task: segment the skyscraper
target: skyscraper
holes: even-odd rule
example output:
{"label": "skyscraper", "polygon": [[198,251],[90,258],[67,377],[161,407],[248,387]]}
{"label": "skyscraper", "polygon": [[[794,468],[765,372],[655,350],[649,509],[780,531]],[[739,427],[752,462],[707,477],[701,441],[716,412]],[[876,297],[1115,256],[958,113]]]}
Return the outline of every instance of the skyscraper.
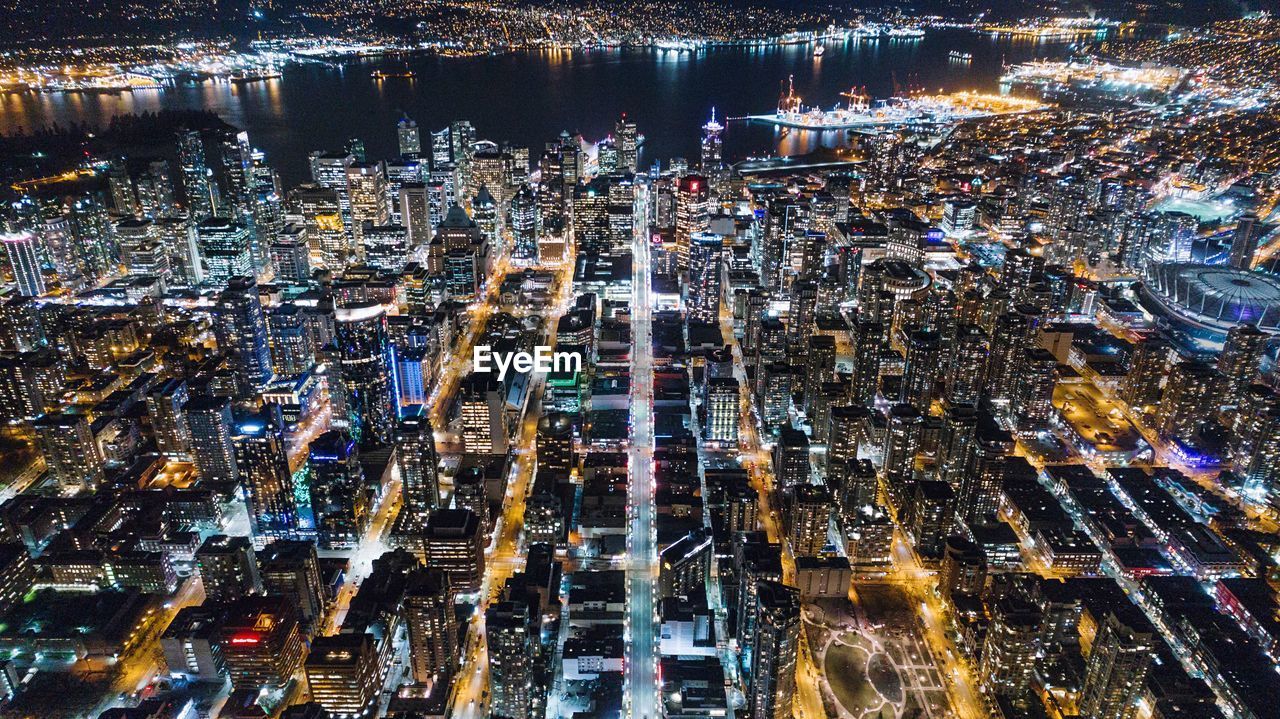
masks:
{"label": "skyscraper", "polygon": [[219,295],[213,312],[216,335],[219,347],[231,354],[239,391],[243,394],[251,394],[264,388],[273,376],[269,339],[265,317],[258,292],[258,287],[252,276],[237,276],[227,279],[226,287]]}
{"label": "skyscraper", "polygon": [[718,167],[722,162],[723,155],[722,151],[724,126],[717,121],[714,107],[708,122],[702,126],[701,150],[700,157],[702,171],[706,172]]}
{"label": "skyscraper", "polygon": [[447,574],[437,569],[419,568],[411,573],[406,584],[404,600],[404,609],[409,643],[410,661],[414,683],[424,686],[431,686],[445,680],[453,674],[458,662],[457,652],[459,627],[454,611],[453,594]]}
{"label": "skyscraper", "polygon": [[390,224],[389,209],[390,205],[385,165],[381,162],[352,164],[346,168],[346,182],[350,208],[350,222],[358,256],[362,256],[364,248],[363,243],[364,223],[368,222],[375,227]]}
{"label": "skyscraper", "polygon": [[167,457],[176,460],[184,460],[190,458],[191,444],[191,436],[185,410],[189,397],[186,384],[182,379],[172,378],[163,381],[149,391],[147,395],[147,406],[149,418],[159,451]]}
{"label": "skyscraper", "polygon": [[1155,422],[1161,437],[1170,440],[1176,438],[1189,439],[1201,422],[1211,417],[1217,406],[1218,388],[1220,376],[1214,368],[1202,362],[1182,361],[1173,367],[1158,407]]}
{"label": "skyscraper", "polygon": [[348,549],[355,546],[368,524],[371,500],[355,444],[348,434],[339,430],[331,430],[320,435],[310,444],[308,461],[309,471],[310,504],[320,545],[326,549]]}
{"label": "skyscraper", "polygon": [[935,385],[940,373],[941,350],[940,335],[936,330],[919,329],[911,332],[907,339],[906,348],[906,361],[904,369],[902,401],[920,408],[928,408],[933,398]]}
{"label": "skyscraper", "polygon": [[427,413],[421,404],[405,408],[398,422],[396,443],[404,494],[404,515],[409,525],[407,529],[412,532],[420,531],[432,511],[439,507],[440,499],[438,472],[438,459],[433,430]]}
{"label": "skyscraper", "polygon": [[437,509],[429,515],[423,535],[426,565],[447,572],[451,587],[460,592],[473,592],[480,589],[485,569],[483,530],[478,517],[468,509]]}
{"label": "skyscraper", "polygon": [[731,377],[715,377],[708,379],[706,387],[706,423],[704,436],[707,441],[728,446],[737,446],[740,418],[740,387],[738,381]]}
{"label": "skyscraper", "polygon": [[235,482],[238,478],[235,451],[233,443],[234,424],[229,399],[222,397],[193,397],[186,405],[186,421],[190,432],[192,453],[200,478],[207,482]]}
{"label": "skyscraper", "polygon": [[791,718],[796,686],[796,662],[798,653],[800,622],[799,590],[776,581],[767,580],[757,583],[755,597],[747,702],[748,714],[755,719],[787,719]]}
{"label": "skyscraper", "polygon": [[1130,605],[1124,613],[1128,620],[1122,620],[1114,610],[1107,612],[1095,635],[1085,668],[1085,674],[1079,702],[1080,716],[1092,719],[1131,719],[1137,715],[1147,676],[1157,649],[1157,641],[1154,627]]}
{"label": "skyscraper", "polygon": [[1230,249],[1228,263],[1233,267],[1246,270],[1251,269],[1256,250],[1259,233],[1256,226],[1259,218],[1255,214],[1249,213],[1240,216],[1233,234]]}
{"label": "skyscraper", "polygon": [[682,269],[689,267],[689,257],[694,236],[709,229],[710,213],[709,189],[706,177],[690,174],[680,178],[677,183],[676,203],[675,239],[678,266]]}
{"label": "skyscraper", "polygon": [[49,471],[63,491],[69,493],[95,490],[104,478],[104,461],[86,416],[63,411],[44,415],[34,421],[34,428]]}
{"label": "skyscraper", "polygon": [[342,382],[352,435],[363,446],[389,443],[393,437],[395,414],[393,408],[390,350],[387,334],[386,307],[374,302],[362,302],[343,307],[335,308],[336,338]]}
{"label": "skyscraper", "polygon": [[502,383],[498,381],[495,374],[473,372],[463,382],[458,391],[463,428],[463,443],[465,452],[501,455],[506,453],[509,441],[505,423],[505,392]]}
{"label": "skyscraper", "polygon": [[527,606],[517,602],[505,601],[491,605],[485,614],[486,639],[490,664],[491,716],[524,719],[530,716],[533,703],[534,641],[530,634],[530,625]]}
{"label": "skyscraper", "polygon": [[199,223],[196,228],[196,237],[205,272],[204,281],[208,287],[224,288],[233,277],[254,276],[254,266],[249,228],[241,223],[221,217],[211,217]]}
{"label": "skyscraper", "polygon": [[811,469],[809,456],[810,446],[807,436],[801,431],[784,425],[773,450],[774,473],[780,488],[787,489],[802,484],[807,484],[811,476]]}
{"label": "skyscraper", "polygon": [[44,294],[46,289],[41,269],[40,254],[35,235],[28,233],[22,234],[2,234],[0,238],[4,243],[18,294],[25,296],[39,296]]}
{"label": "skyscraper", "polygon": [[719,235],[707,232],[698,232],[691,238],[689,249],[688,317],[690,321],[713,323],[718,322],[721,302],[721,260],[723,252],[723,238]]}
{"label": "skyscraper", "polygon": [[834,503],[830,492],[824,485],[801,484],[794,486],[789,521],[790,546],[796,556],[817,556],[827,543],[828,532]]}
{"label": "skyscraper", "polygon": [[251,528],[256,537],[292,539],[298,529],[298,511],[294,478],[288,459],[283,433],[269,413],[265,412],[240,422],[233,437],[237,471],[245,489]]}
{"label": "skyscraper", "polygon": [[1228,331],[1223,350],[1218,357],[1217,370],[1222,375],[1221,398],[1218,404],[1232,406],[1237,405],[1244,391],[1260,374],[1264,354],[1271,336],[1261,330],[1255,325],[1243,324],[1234,326]]}
{"label": "skyscraper", "polygon": [[399,152],[402,157],[416,157],[422,154],[422,148],[420,132],[417,123],[406,116],[401,119],[397,125],[397,136]]}
{"label": "skyscraper", "polygon": [[513,195],[510,207],[510,217],[508,225],[510,229],[512,240],[512,257],[518,259],[532,261],[537,259],[538,235],[537,231],[538,211],[538,201],[528,184],[522,184]]}
{"label": "skyscraper", "polygon": [[920,450],[921,436],[924,420],[919,410],[910,404],[896,404],[891,406],[885,440],[883,472],[890,501],[894,509],[900,513],[905,509],[909,496],[909,483],[913,481],[916,457]]}

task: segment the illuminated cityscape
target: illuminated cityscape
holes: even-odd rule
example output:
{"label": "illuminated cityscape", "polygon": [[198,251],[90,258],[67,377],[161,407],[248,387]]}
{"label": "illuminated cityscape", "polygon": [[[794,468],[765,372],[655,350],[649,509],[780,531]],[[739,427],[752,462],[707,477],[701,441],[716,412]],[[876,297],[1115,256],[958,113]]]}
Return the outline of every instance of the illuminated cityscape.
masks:
{"label": "illuminated cityscape", "polygon": [[1280,719],[1280,84],[1280,19],[1173,2],[864,4],[689,0],[225,4],[188,0],[160,9],[114,0],[80,9],[13,7],[13,35],[0,60],[0,719]]}

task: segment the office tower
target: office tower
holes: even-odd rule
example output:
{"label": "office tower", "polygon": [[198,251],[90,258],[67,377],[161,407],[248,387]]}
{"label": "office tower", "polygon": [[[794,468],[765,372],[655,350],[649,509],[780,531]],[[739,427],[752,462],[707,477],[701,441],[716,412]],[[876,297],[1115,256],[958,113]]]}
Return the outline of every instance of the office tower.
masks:
{"label": "office tower", "polygon": [[474,592],[480,588],[485,566],[483,531],[478,517],[471,511],[464,509],[439,509],[430,513],[423,534],[426,566],[442,570],[448,574],[451,586],[458,592]]}
{"label": "office tower", "polygon": [[397,123],[397,136],[399,152],[402,157],[416,157],[421,155],[422,147],[419,127],[416,122],[406,116]]}
{"label": "office tower", "polygon": [[533,692],[535,648],[534,639],[530,634],[530,620],[527,607],[522,603],[506,601],[491,605],[485,614],[486,639],[489,659],[491,701],[490,716],[523,719],[530,717],[534,702]]}
{"label": "office tower", "polygon": [[431,239],[434,225],[438,223],[440,217],[433,217],[432,196],[427,184],[416,182],[406,182],[401,185],[399,200],[399,212],[402,224],[407,232],[409,240],[409,247],[413,250],[426,247]]}
{"label": "office tower", "polygon": [[208,537],[195,553],[195,562],[200,572],[206,598],[214,602],[226,602],[262,592],[263,587],[255,552],[249,537],[230,536],[218,534]]}
{"label": "office tower", "polygon": [[1169,368],[1172,349],[1168,342],[1157,335],[1153,335],[1135,344],[1129,363],[1129,369],[1121,383],[1120,396],[1136,412],[1141,414],[1160,400],[1162,385]]}
{"label": "office tower", "polygon": [[639,138],[637,125],[623,114],[615,126],[615,136],[618,149],[620,169],[634,173],[638,168],[638,152]]}
{"label": "office tower", "polygon": [[203,139],[199,131],[193,130],[181,130],[177,135],[178,161],[182,177],[183,191],[190,216],[198,221],[211,216],[217,203],[216,191],[210,181],[211,174],[207,165]]}
{"label": "office tower", "polygon": [[277,281],[288,283],[304,283],[311,279],[311,262],[309,241],[304,224],[289,223],[283,226],[269,246],[270,259]]}
{"label": "office tower", "polygon": [[977,213],[977,205],[973,201],[958,199],[944,201],[943,208],[943,215],[940,227],[947,236],[954,237],[963,235],[973,228]]}
{"label": "office tower", "polygon": [[315,352],[314,343],[306,323],[306,316],[300,307],[292,302],[269,307],[266,314],[271,358],[276,375],[282,377],[295,377],[311,369],[315,361]]}
{"label": "office tower", "polygon": [[866,322],[859,320],[854,327],[854,361],[852,391],[852,399],[858,406],[872,406],[878,391],[881,352],[884,342],[884,326],[878,322]]}
{"label": "office tower", "polygon": [[221,611],[210,606],[189,606],[180,608],[160,637],[159,642],[169,674],[189,681],[206,682],[221,682],[225,680],[226,668],[218,635]]}
{"label": "office tower", "polygon": [[1220,376],[1214,368],[1202,362],[1184,361],[1175,365],[1169,375],[1168,381],[1157,409],[1155,426],[1163,439],[1170,440],[1177,438],[1186,439],[1191,437],[1198,425],[1212,416],[1218,405],[1220,396],[1217,391]]}
{"label": "office tower", "polygon": [[254,276],[254,266],[249,228],[241,223],[220,217],[211,217],[196,225],[196,240],[203,264],[205,286],[222,289],[233,277]]}
{"label": "office tower", "polygon": [[414,532],[420,531],[431,512],[439,507],[440,499],[438,472],[438,458],[433,431],[428,414],[422,405],[405,408],[398,422],[396,444],[404,495],[404,515],[408,524],[407,530]]}
{"label": "office tower", "polygon": [[367,222],[362,226],[362,245],[367,266],[393,274],[399,274],[410,259],[409,235],[403,226],[391,224],[385,225],[373,225]]}
{"label": "office tower", "polygon": [[722,135],[725,127],[717,121],[714,107],[711,113],[710,120],[702,126],[702,135],[700,149],[700,157],[701,167],[704,172],[720,166],[723,159],[723,140]]}
{"label": "office tower", "polygon": [[740,418],[740,387],[738,381],[731,377],[716,377],[708,380],[706,392],[706,422],[704,436],[707,441],[729,446],[737,446]]}
{"label": "office tower", "polygon": [[763,365],[758,373],[758,380],[760,384],[760,398],[762,418],[767,430],[775,433],[784,428],[790,428],[789,419],[793,388],[795,384],[791,365],[781,362],[771,362]]}
{"label": "office tower", "polygon": [[464,452],[501,455],[506,453],[509,443],[509,439],[505,423],[505,392],[502,384],[493,373],[477,373],[473,372],[463,382],[459,388],[460,413],[462,418]]}
{"label": "office tower", "polygon": [[705,176],[689,174],[682,177],[677,181],[675,230],[674,234],[676,247],[678,267],[683,270],[689,266],[689,256],[694,236],[709,229],[710,215],[709,187]]}
{"label": "office tower", "polygon": [[33,424],[49,472],[56,480],[63,492],[70,494],[85,491],[93,492],[104,479],[104,461],[86,416],[64,412],[53,412],[39,417]]}
{"label": "office tower", "polygon": [[941,352],[941,339],[938,331],[927,329],[919,329],[911,332],[907,339],[902,395],[902,402],[918,407],[928,408],[933,400],[935,385],[940,374]]}
{"label": "office tower", "polygon": [[1052,399],[1058,376],[1058,363],[1053,354],[1044,348],[1036,346],[1025,350],[1022,362],[1023,370],[1018,376],[1012,406],[1015,425],[1019,433],[1032,434],[1047,429],[1052,411]]}
{"label": "office tower", "polygon": [[286,443],[281,429],[267,412],[240,422],[232,439],[235,450],[237,472],[245,491],[252,530],[255,537],[293,539],[298,525],[298,514],[294,477],[287,455]]}
{"label": "office tower", "polygon": [[258,563],[263,592],[269,595],[283,596],[298,610],[305,634],[315,635],[324,616],[326,588],[321,575],[316,547],[310,540],[277,540],[267,545],[258,555]]}
{"label": "office tower", "polygon": [[1017,594],[1010,594],[997,602],[981,655],[981,662],[978,674],[989,693],[1007,697],[1017,705],[1026,702],[1034,669],[1042,618],[1041,612]]}
{"label": "office tower", "polygon": [[394,419],[391,372],[385,306],[371,301],[335,309],[335,339],[337,344],[342,385],[352,435],[361,446],[390,443],[393,435]]}
{"label": "office tower", "polygon": [[709,531],[699,527],[664,548],[658,556],[659,573],[656,591],[660,599],[675,597],[686,599],[705,597],[706,585],[710,574],[713,545]]}
{"label": "office tower", "polygon": [[510,207],[510,217],[508,225],[512,235],[512,258],[530,261],[537,260],[538,236],[537,232],[538,214],[538,201],[528,184],[522,184],[513,195]]}
{"label": "office tower", "polygon": [[755,719],[789,719],[792,715],[796,684],[796,663],[800,638],[800,603],[798,590],[779,582],[766,580],[759,582],[755,590],[755,598],[747,704],[749,715]]}
{"label": "office tower", "polygon": [[1131,611],[1124,613],[1132,617],[1129,621],[1122,620],[1113,609],[1107,612],[1094,637],[1086,663],[1084,679],[1079,702],[1080,716],[1095,719],[1132,719],[1137,715],[1140,699],[1144,696],[1146,679],[1158,647],[1155,629],[1144,617],[1137,616]]}
{"label": "office tower", "polygon": [[1260,235],[1257,228],[1258,217],[1254,214],[1250,213],[1239,216],[1233,235],[1230,249],[1228,263],[1235,268],[1247,270],[1252,268],[1254,256],[1257,248],[1257,242]]}
{"label": "office tower", "polygon": [[317,264],[336,271],[342,269],[355,251],[345,226],[342,207],[345,185],[342,194],[334,188],[315,185],[296,187],[290,194],[293,202],[300,210],[306,235],[313,259]]}
{"label": "office tower", "polygon": [[233,441],[234,423],[229,399],[224,397],[200,396],[191,398],[185,406],[186,419],[191,441],[191,451],[200,479],[206,482],[226,482],[233,483],[238,480],[235,451]]}
{"label": "office tower", "polygon": [[305,670],[310,697],[336,719],[356,719],[376,711],[382,682],[378,654],[372,635],[364,633],[321,636],[312,639],[305,663]]}
{"label": "office tower", "polygon": [[355,546],[368,524],[372,500],[366,486],[355,443],[348,434],[339,430],[331,430],[320,435],[310,443],[308,461],[309,469],[310,504],[320,545],[327,549],[347,549]]}
{"label": "office tower", "polygon": [[13,274],[16,291],[20,295],[33,297],[43,295],[46,290],[41,268],[40,252],[35,235],[28,233],[21,234],[4,234],[0,236],[4,243],[11,270]]}
{"label": "office tower", "polygon": [[283,597],[246,597],[229,604],[218,637],[233,689],[255,692],[263,688],[281,689],[288,685],[302,667],[307,650],[305,638],[302,633],[296,610]]}
{"label": "office tower", "polygon": [[1255,325],[1235,325],[1228,331],[1224,347],[1218,358],[1217,369],[1222,376],[1221,394],[1216,404],[1230,406],[1237,405],[1245,389],[1259,376],[1263,359],[1270,336]]}
{"label": "office tower", "polygon": [[608,183],[606,178],[596,178],[589,183],[574,186],[572,201],[572,223],[574,240],[580,252],[596,253],[607,252],[613,249],[609,231],[609,220]]}
{"label": "office tower", "polygon": [[910,515],[911,520],[910,525],[916,551],[922,556],[936,559],[941,558],[945,541],[950,534],[955,514],[955,493],[948,483],[935,480],[925,480],[916,484]]}
{"label": "office tower", "polygon": [[698,232],[690,239],[688,263],[689,269],[687,316],[690,321],[709,323],[716,323],[719,319],[722,292],[721,287],[721,259],[723,252],[723,238],[719,235],[707,232]]}
{"label": "office tower", "polygon": [[573,419],[571,415],[559,412],[548,412],[539,419],[536,438],[536,453],[538,474],[551,473],[568,477],[577,466],[577,459],[574,448]]}
{"label": "office tower", "polygon": [[190,458],[191,444],[191,435],[187,422],[185,408],[189,400],[189,394],[185,381],[175,378],[170,378],[159,383],[148,392],[146,402],[152,429],[160,453],[171,459],[184,460]]}
{"label": "office tower", "polygon": [[794,487],[789,520],[789,539],[792,552],[797,556],[818,556],[826,545],[834,499],[825,485],[799,484]]}
{"label": "office tower", "polygon": [[347,194],[350,206],[350,224],[357,249],[357,256],[361,256],[363,251],[363,241],[364,223],[368,222],[374,226],[389,225],[389,198],[385,165],[381,162],[351,164],[346,169]]}
{"label": "office tower", "polygon": [[434,686],[448,679],[456,669],[459,628],[454,609],[454,595],[447,576],[442,570],[431,568],[419,568],[412,571],[406,583],[403,603],[409,647],[410,664],[414,683],[421,686]]}
{"label": "office tower", "polygon": [[224,290],[220,293],[213,311],[215,333],[220,349],[231,354],[239,392],[245,395],[260,391],[268,384],[273,375],[269,340],[265,317],[259,296],[258,287],[252,276],[235,276],[227,279]]}
{"label": "office tower", "polygon": [[981,395],[984,384],[988,353],[988,345],[986,333],[979,326],[965,323],[957,327],[955,340],[948,364],[943,374],[944,397],[949,404],[976,404]]}
{"label": "office tower", "polygon": [[781,430],[773,451],[774,472],[779,488],[784,490],[802,484],[807,484],[811,476],[809,453],[810,447],[808,437],[801,431],[785,425]]}
{"label": "office tower", "polygon": [[915,462],[921,446],[924,418],[918,409],[908,404],[895,404],[890,408],[883,455],[883,472],[890,501],[895,511],[902,513],[910,496],[908,485],[913,481]]}

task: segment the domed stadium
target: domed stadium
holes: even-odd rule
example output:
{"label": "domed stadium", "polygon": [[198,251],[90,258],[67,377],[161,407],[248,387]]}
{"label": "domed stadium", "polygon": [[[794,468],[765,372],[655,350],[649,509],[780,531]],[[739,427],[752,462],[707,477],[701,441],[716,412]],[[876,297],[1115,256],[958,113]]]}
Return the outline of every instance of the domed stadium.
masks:
{"label": "domed stadium", "polygon": [[1194,341],[1199,349],[1220,349],[1229,328],[1241,324],[1254,324],[1266,332],[1280,333],[1280,277],[1267,273],[1246,271],[1230,267],[1183,263],[1168,263],[1149,266],[1139,292],[1139,298],[1143,306],[1164,328]]}

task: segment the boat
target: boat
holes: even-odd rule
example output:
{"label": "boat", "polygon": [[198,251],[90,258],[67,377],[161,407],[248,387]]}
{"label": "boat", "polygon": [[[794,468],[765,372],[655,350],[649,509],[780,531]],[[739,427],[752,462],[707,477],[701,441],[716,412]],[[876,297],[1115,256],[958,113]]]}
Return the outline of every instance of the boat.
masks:
{"label": "boat", "polygon": [[952,50],[949,54],[949,59],[954,61],[971,62],[973,58],[972,54],[967,52],[961,52],[957,50]]}
{"label": "boat", "polygon": [[813,54],[814,57],[821,57],[825,52],[825,46],[820,44],[815,47]]}
{"label": "boat", "polygon": [[262,68],[264,69],[246,70],[233,72],[230,78],[231,83],[242,84],[277,79],[281,78],[281,73],[274,68]]}
{"label": "boat", "polygon": [[916,27],[892,27],[887,33],[889,37],[903,39],[915,39],[925,37],[925,32],[922,28]]}
{"label": "boat", "polygon": [[411,70],[406,70],[394,71],[374,70],[371,74],[371,78],[379,80],[388,79],[412,79],[416,77],[416,73]]}

